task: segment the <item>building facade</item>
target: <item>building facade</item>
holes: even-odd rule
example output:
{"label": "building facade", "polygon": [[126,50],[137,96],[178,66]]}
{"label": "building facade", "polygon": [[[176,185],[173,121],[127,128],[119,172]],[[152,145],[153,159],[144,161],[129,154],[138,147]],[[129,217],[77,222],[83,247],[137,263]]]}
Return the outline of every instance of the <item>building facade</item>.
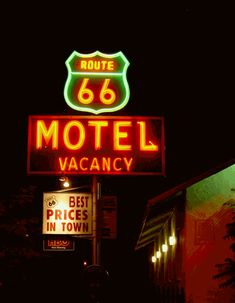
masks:
{"label": "building facade", "polygon": [[235,302],[235,290],[232,286],[221,287],[221,285],[229,276],[223,278],[215,278],[223,269],[223,265],[229,259],[235,261],[235,257],[231,247],[234,239],[224,237],[227,233],[227,224],[234,222],[235,189],[235,164],[227,163],[175,187],[153,198],[148,201],[142,227],[135,249],[145,249],[149,268],[149,282],[152,286],[159,302],[182,302],[191,303],[218,302],[228,303]]}

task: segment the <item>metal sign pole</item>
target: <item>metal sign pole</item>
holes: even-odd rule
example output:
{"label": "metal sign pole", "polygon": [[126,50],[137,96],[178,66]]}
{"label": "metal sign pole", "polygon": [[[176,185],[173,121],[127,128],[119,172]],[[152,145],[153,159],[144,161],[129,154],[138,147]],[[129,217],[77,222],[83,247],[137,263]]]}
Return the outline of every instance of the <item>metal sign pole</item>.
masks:
{"label": "metal sign pole", "polygon": [[93,217],[92,224],[93,233],[92,244],[92,262],[93,264],[97,264],[97,178],[94,174],[92,177],[92,219]]}
{"label": "metal sign pole", "polygon": [[98,232],[97,241],[97,263],[100,264],[101,264],[101,218],[100,207],[101,189],[101,184],[98,180],[97,183],[97,204],[96,202],[97,208],[97,212],[96,216],[98,219],[98,223],[97,228]]}
{"label": "metal sign pole", "polygon": [[93,175],[92,180],[92,216],[93,220],[92,225],[93,230],[92,247],[92,260],[93,264],[100,264],[101,258],[100,254],[101,248],[101,242],[98,227],[100,226],[97,224],[98,210],[98,203],[101,193],[101,186],[99,182],[97,182],[97,176]]}

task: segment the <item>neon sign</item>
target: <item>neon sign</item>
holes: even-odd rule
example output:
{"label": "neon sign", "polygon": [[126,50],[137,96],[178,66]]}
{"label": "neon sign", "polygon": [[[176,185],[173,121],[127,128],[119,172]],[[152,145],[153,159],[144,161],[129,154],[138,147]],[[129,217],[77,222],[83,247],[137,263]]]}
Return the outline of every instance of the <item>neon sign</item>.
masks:
{"label": "neon sign", "polygon": [[90,112],[94,114],[99,114],[103,112],[113,112],[122,109],[128,102],[130,94],[129,87],[126,76],[127,69],[129,65],[128,61],[121,51],[114,54],[105,54],[98,51],[88,54],[82,54],[74,51],[65,62],[68,70],[68,77],[65,84],[64,91],[65,102],[72,108],[78,111]]}
{"label": "neon sign", "polygon": [[63,173],[72,175],[89,174],[133,175],[138,174],[150,174],[165,175],[164,147],[164,122],[162,117],[120,116],[29,116],[28,145],[28,151],[27,168],[28,174],[45,174],[58,175]]}

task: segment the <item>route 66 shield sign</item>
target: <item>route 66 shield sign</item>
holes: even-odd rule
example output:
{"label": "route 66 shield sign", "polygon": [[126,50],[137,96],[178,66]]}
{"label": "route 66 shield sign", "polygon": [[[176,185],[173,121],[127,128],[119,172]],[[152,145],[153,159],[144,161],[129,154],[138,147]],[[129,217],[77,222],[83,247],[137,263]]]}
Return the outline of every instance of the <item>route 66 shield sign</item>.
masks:
{"label": "route 66 shield sign", "polygon": [[105,112],[113,112],[122,109],[128,102],[130,94],[129,87],[126,76],[127,69],[129,65],[129,62],[121,51],[113,54],[105,54],[98,51],[88,54],[84,54],[74,51],[65,62],[68,70],[68,75],[64,89],[64,95],[66,103],[72,108],[78,111],[90,112],[94,114],[99,114]]}

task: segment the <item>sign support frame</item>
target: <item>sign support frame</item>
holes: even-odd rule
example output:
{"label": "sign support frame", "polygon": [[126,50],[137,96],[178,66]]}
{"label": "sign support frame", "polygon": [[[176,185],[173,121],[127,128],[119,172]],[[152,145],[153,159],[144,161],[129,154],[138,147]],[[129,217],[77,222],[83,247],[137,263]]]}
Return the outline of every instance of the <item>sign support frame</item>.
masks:
{"label": "sign support frame", "polygon": [[94,264],[98,264],[98,266],[101,262],[101,253],[100,255],[101,249],[101,240],[99,234],[98,226],[97,222],[98,210],[99,209],[98,204],[99,199],[101,195],[101,185],[99,181],[98,183],[97,176],[93,174],[92,179],[92,227],[93,231],[92,244],[92,263]]}

